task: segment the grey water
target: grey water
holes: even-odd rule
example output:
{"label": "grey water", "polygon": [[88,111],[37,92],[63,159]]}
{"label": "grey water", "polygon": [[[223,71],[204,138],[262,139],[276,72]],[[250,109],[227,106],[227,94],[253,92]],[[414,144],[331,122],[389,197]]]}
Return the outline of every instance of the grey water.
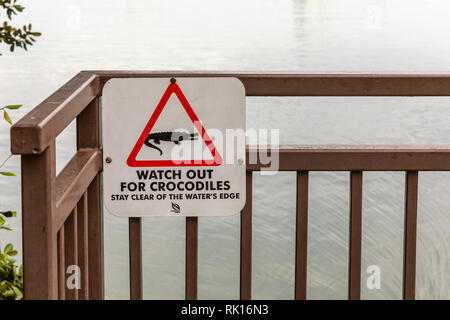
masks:
{"label": "grey water", "polygon": [[[0,46],[0,105],[22,103],[24,108],[10,114],[15,122],[80,70],[193,70],[326,72],[331,71],[450,71],[449,1],[386,0],[230,0],[226,1],[138,0],[133,1],[103,0],[89,1],[21,0],[27,10],[12,21],[17,24],[32,22],[34,28],[44,34],[29,51],[9,53],[8,48]],[[281,144],[450,144],[450,99],[440,97],[422,98],[416,97],[336,98],[305,97],[301,98],[247,98],[247,128],[279,128]],[[268,177],[254,173],[253,297],[257,299],[292,299],[294,294],[295,173],[287,172]],[[362,289],[362,299],[401,299],[404,193],[404,172],[368,172],[364,174]],[[313,172],[310,177],[310,198],[308,260],[308,299],[345,299],[347,295],[349,192],[349,172]],[[450,174],[442,172],[420,173],[417,257],[417,299],[450,299]],[[230,217],[199,218],[199,299],[239,299],[239,215]],[[145,218],[143,228],[144,293],[145,299],[182,299],[184,295],[184,218]],[[104,211],[106,298],[128,299],[128,219],[115,217]],[[0,208],[20,209],[20,176],[0,178]],[[73,123],[57,139],[57,171],[61,170],[75,152],[75,128]],[[20,217],[11,222],[15,232],[1,232],[1,245],[12,242],[21,250]],[[381,269],[381,289],[367,289],[367,268],[372,264]],[[7,157],[9,150],[9,127],[2,123],[0,127],[0,158]],[[15,155],[5,166],[6,170],[20,173],[20,159]]]}

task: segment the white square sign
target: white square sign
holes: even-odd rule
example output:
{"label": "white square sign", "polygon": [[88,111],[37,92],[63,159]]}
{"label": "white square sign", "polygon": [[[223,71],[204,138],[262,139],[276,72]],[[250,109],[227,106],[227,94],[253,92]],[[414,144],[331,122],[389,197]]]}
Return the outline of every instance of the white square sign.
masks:
{"label": "white square sign", "polygon": [[106,208],[114,215],[129,217],[158,216],[223,216],[237,214],[244,206],[246,197],[245,130],[245,90],[243,84],[236,78],[229,77],[197,78],[117,78],[111,79],[104,85],[102,98],[103,180],[103,197]]}

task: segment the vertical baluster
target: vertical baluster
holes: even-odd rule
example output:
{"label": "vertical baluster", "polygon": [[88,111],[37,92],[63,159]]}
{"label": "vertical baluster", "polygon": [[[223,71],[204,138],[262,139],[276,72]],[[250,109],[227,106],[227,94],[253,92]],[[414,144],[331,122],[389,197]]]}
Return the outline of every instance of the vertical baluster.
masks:
{"label": "vertical baluster", "polygon": [[100,300],[104,298],[103,249],[103,222],[102,211],[100,201],[100,177],[98,174],[91,183],[88,189],[88,238],[88,248],[89,292],[89,299]]}
{"label": "vertical baluster", "polygon": [[295,300],[305,300],[307,291],[307,251],[308,229],[308,187],[309,173],[306,171],[297,171],[297,190],[296,213],[296,248],[295,271]]}
{"label": "vertical baluster", "polygon": [[362,171],[352,171],[350,175],[350,211],[349,250],[349,300],[360,300],[361,276],[361,263],[362,229],[362,188],[363,178]]}
{"label": "vertical baluster", "polygon": [[[89,299],[104,299],[103,246],[103,219],[100,198],[100,175],[97,175],[91,183],[87,191],[88,199],[88,243]],[[97,97],[77,116],[77,145],[78,149],[83,148],[100,148],[100,133],[99,128],[100,124],[99,111],[99,98]]]}
{"label": "vertical baluster", "polygon": [[61,300],[65,300],[65,288],[66,282],[65,284],[66,279],[65,266],[65,255],[64,248],[65,244],[64,237],[64,225],[62,225],[58,233],[58,238],[57,236],[58,241],[57,245],[58,247],[58,291],[59,299]]}
{"label": "vertical baluster", "polygon": [[130,259],[129,257],[130,269],[130,300],[141,300],[143,297],[142,269],[142,231],[141,218],[135,217],[137,218],[129,218],[129,251]]}
{"label": "vertical baluster", "polygon": [[246,203],[244,208],[241,213],[240,230],[240,300],[251,300],[252,272],[252,171],[246,171]]}
{"label": "vertical baluster", "polygon": [[[64,225],[64,236],[65,244],[64,248],[65,256],[65,269],[68,279],[74,272],[67,274],[69,266],[78,266],[78,261],[77,238],[77,208],[74,209],[67,219]],[[69,284],[75,284],[71,281],[67,281],[66,279],[66,291],[65,295],[67,300],[78,300],[78,290],[75,288],[69,288]]]}
{"label": "vertical baluster", "polygon": [[89,299],[89,282],[88,278],[89,274],[88,267],[88,203],[87,192],[85,192],[78,204],[77,211],[77,221],[78,233],[77,237],[78,243],[78,263],[80,268],[81,274],[81,287],[78,293],[78,298],[84,300]]}
{"label": "vertical baluster", "polygon": [[188,300],[197,300],[197,287],[198,265],[198,217],[186,217],[186,258],[185,265],[186,263],[185,278],[185,298]]}
{"label": "vertical baluster", "polygon": [[24,299],[58,299],[57,238],[57,231],[53,226],[53,220],[56,209],[55,188],[55,180],[56,176],[55,169],[56,162],[55,157],[55,142],[53,141],[40,155],[21,155],[22,201],[22,224],[24,287]]}
{"label": "vertical baluster", "polygon": [[415,300],[415,287],[416,265],[416,244],[417,222],[417,212],[418,190],[418,171],[406,171],[405,192],[405,212],[404,235],[404,255],[403,278],[403,299],[408,300]]}

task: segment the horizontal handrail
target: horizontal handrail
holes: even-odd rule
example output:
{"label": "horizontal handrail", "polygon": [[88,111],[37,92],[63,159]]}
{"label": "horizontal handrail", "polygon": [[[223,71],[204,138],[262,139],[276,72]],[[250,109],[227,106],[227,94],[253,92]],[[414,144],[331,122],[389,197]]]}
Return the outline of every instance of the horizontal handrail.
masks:
{"label": "horizontal handrail", "polygon": [[102,168],[102,154],[100,150],[96,149],[80,149],[68,163],[56,178],[55,186],[56,198],[56,211],[54,223],[55,230],[58,230],[64,223],[95,177]]}
{"label": "horizontal handrail", "polygon": [[[450,170],[450,145],[424,145],[420,146],[396,145],[283,145],[271,152],[278,152],[279,161],[278,170],[283,171],[406,171],[410,170],[417,171],[445,171]],[[260,151],[265,155],[267,151],[270,155],[270,148],[250,146],[247,149],[247,170],[253,171],[268,167],[272,164],[263,164],[259,161]]]}
{"label": "horizontal handrail", "polygon": [[144,71],[82,71],[21,119],[11,129],[11,153],[16,154],[40,154],[51,142],[96,96],[100,96],[104,85],[110,78],[161,77],[237,77],[242,81],[245,87],[247,96],[450,96],[450,73],[435,73],[429,74],[417,73],[294,73],[266,72],[262,73],[242,72],[236,72]]}
{"label": "horizontal handrail", "polygon": [[159,77],[237,77],[242,81],[245,87],[247,96],[445,96],[450,95],[450,72],[418,73],[403,72],[399,73],[366,73],[336,72],[318,73],[306,72],[302,73],[290,72],[256,72],[174,71],[88,71],[100,76],[100,91],[105,82],[112,78]]}

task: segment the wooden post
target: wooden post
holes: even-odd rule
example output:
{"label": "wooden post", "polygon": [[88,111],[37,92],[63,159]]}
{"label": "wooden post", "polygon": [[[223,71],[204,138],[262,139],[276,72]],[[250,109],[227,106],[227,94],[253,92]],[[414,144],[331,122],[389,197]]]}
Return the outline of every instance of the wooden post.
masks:
{"label": "wooden post", "polygon": [[142,219],[139,217],[129,217],[129,249],[130,293],[130,300],[142,300],[143,296],[142,264]]}
{"label": "wooden post", "polygon": [[350,219],[349,242],[349,280],[348,295],[350,300],[360,300],[361,290],[361,270],[362,238],[362,198],[363,176],[362,171],[351,171],[350,176]]}
{"label": "wooden post", "polygon": [[251,300],[252,278],[252,189],[252,171],[246,171],[246,203],[241,213],[240,228],[240,300]]}
{"label": "wooden post", "polygon": [[295,267],[295,300],[306,300],[307,296],[307,256],[308,224],[308,190],[309,172],[305,171],[297,171],[297,190],[296,213],[296,244]]}
{"label": "wooden post", "polygon": [[21,161],[22,173],[22,233],[23,247],[24,293],[24,299],[58,299],[58,288],[57,239],[57,230],[54,230],[53,221],[56,207],[55,190],[55,166],[56,162],[55,155],[55,142],[54,141],[39,155],[22,155]]}
{"label": "wooden post", "polygon": [[[89,299],[99,300],[104,298],[103,247],[103,219],[100,198],[100,175],[98,174],[91,183],[88,189],[87,195],[88,203],[88,253]],[[97,97],[77,116],[77,145],[78,149],[85,148],[100,148],[100,133],[99,129],[100,125],[99,110],[99,98]]]}
{"label": "wooden post", "polygon": [[[68,281],[67,277],[69,274],[67,273],[69,266],[75,265],[79,267],[78,260],[78,251],[77,242],[78,244],[77,233],[78,228],[77,223],[77,209],[76,206],[65,222],[64,227],[64,251],[65,255],[64,259],[65,263],[64,274],[64,280]],[[64,283],[65,287],[65,298],[68,300],[78,300],[78,289],[70,287]]]}
{"label": "wooden post", "polygon": [[403,300],[415,300],[415,288],[416,266],[416,249],[417,227],[417,214],[418,192],[418,171],[407,171],[405,179],[405,211],[404,234],[404,254],[403,277]]}
{"label": "wooden post", "polygon": [[198,217],[186,217],[186,250],[185,257],[186,255],[185,268],[185,300],[197,300],[198,296],[197,292],[198,270]]}
{"label": "wooden post", "polygon": [[58,299],[60,300],[64,300],[66,299],[65,295],[66,279],[66,272],[65,267],[66,269],[65,258],[65,250],[64,223],[60,228],[57,235],[58,243],[58,279],[58,291],[59,295]]}
{"label": "wooden post", "polygon": [[78,298],[81,300],[85,300],[89,299],[89,270],[88,263],[89,265],[88,254],[88,205],[87,192],[85,192],[83,196],[80,200],[77,206],[77,224],[78,228],[77,232],[78,250],[78,262],[81,272],[81,287],[78,293]]}

